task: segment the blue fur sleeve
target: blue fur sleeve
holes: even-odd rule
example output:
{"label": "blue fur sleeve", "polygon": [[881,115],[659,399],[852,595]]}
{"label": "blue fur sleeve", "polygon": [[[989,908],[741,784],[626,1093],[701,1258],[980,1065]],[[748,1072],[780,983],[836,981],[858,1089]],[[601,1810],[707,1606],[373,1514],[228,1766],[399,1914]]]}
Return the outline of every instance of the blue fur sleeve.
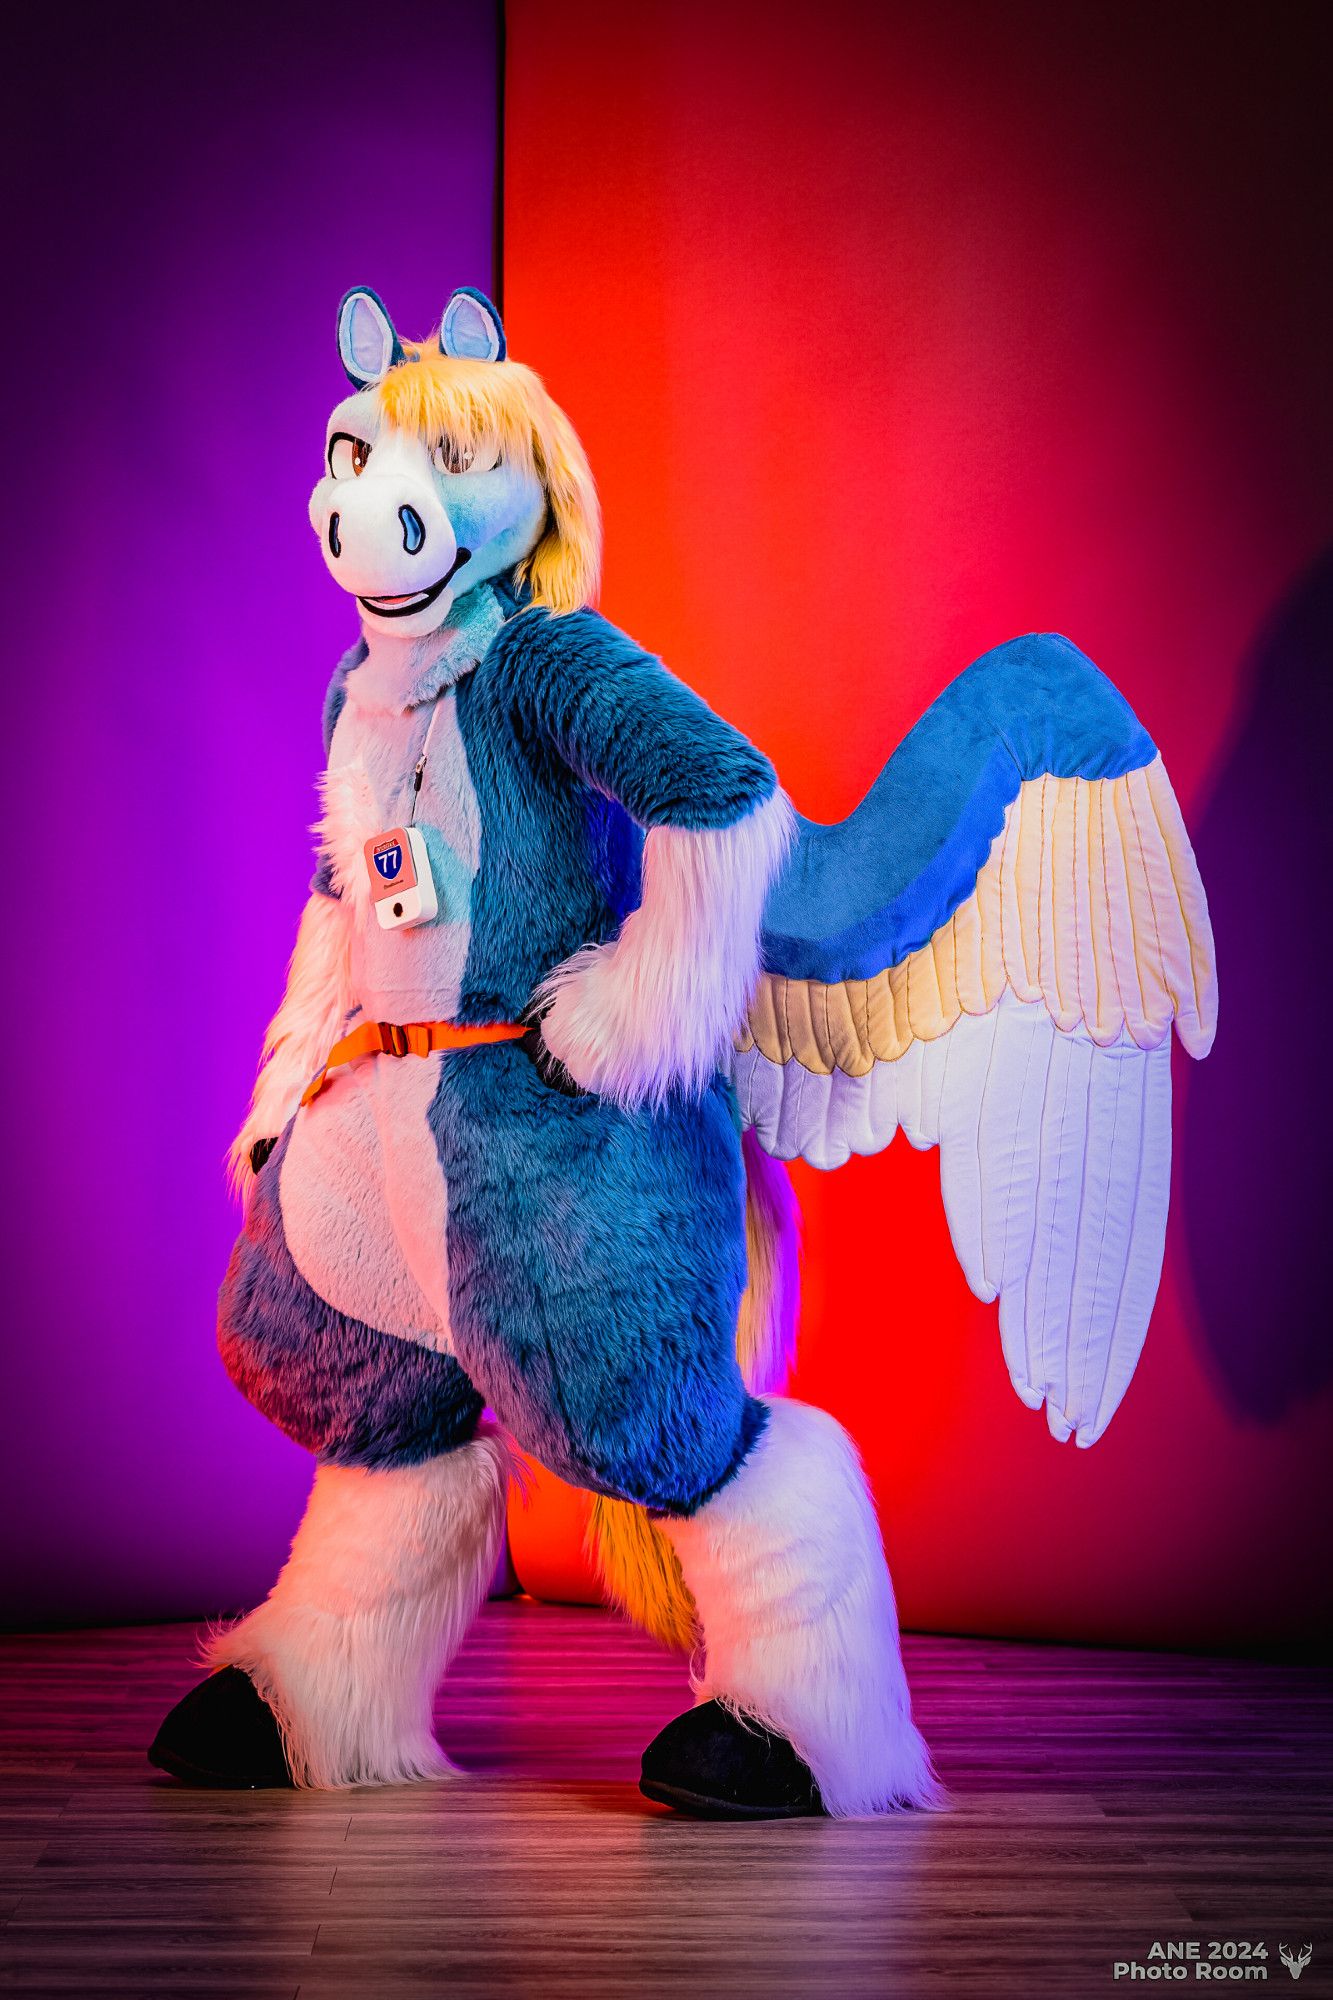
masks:
{"label": "blue fur sleeve", "polygon": [[772,795],[777,781],[769,760],[662,665],[594,611],[558,616],[532,609],[512,621],[496,642],[528,728],[552,742],[562,759],[592,787],[618,802],[643,827],[721,828],[736,823]]}

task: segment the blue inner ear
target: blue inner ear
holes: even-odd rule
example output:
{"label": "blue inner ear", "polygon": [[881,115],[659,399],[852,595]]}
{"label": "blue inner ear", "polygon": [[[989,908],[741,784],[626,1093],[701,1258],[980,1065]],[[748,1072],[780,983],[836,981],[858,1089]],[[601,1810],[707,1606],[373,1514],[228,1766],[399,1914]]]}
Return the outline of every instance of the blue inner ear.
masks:
{"label": "blue inner ear", "polygon": [[356,387],[366,386],[381,380],[393,366],[404,359],[404,352],[386,308],[376,294],[367,287],[350,290],[340,303],[338,314],[338,341],[340,356],[346,373]]}
{"label": "blue inner ear", "polygon": [[439,338],[441,350],[452,357],[495,361],[504,360],[506,353],[506,340],[498,311],[485,294],[472,287],[461,287],[453,293],[444,312]]}

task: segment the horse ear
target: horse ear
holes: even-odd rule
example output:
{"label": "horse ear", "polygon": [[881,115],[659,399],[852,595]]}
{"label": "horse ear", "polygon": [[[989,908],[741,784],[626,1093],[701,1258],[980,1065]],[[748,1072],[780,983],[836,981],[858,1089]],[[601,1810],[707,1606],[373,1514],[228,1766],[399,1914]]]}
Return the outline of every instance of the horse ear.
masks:
{"label": "horse ear", "polygon": [[339,354],[349,380],[358,388],[368,387],[382,380],[392,367],[404,360],[404,350],[383,302],[370,288],[358,287],[347,292],[339,305],[337,323]]}
{"label": "horse ear", "polygon": [[483,292],[471,287],[461,287],[453,293],[444,311],[439,336],[440,350],[450,357],[494,361],[504,360],[506,353],[506,340],[499,312]]}

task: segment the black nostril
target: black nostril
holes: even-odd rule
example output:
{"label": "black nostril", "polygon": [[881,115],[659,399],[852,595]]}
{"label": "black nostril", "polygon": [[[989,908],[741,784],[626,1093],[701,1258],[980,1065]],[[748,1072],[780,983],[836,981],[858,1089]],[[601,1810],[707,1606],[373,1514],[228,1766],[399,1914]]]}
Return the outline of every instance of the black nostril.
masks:
{"label": "black nostril", "polygon": [[334,511],[329,518],[328,529],[328,543],[331,555],[336,559],[341,553],[339,536],[340,514]]}
{"label": "black nostril", "polygon": [[415,509],[409,505],[403,505],[397,510],[403,528],[404,544],[406,552],[413,555],[419,552],[425,542],[425,532],[424,525]]}

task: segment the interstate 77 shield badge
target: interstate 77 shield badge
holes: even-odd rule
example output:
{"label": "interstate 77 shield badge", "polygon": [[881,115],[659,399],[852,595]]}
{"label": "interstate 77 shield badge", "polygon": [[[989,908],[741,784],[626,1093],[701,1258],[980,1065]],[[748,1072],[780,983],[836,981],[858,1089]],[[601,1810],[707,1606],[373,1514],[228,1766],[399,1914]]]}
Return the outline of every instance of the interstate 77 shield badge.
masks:
{"label": "interstate 77 shield badge", "polygon": [[386,929],[411,927],[433,921],[438,913],[438,897],[424,835],[417,826],[397,826],[371,837],[363,844],[371,895],[379,925]]}

